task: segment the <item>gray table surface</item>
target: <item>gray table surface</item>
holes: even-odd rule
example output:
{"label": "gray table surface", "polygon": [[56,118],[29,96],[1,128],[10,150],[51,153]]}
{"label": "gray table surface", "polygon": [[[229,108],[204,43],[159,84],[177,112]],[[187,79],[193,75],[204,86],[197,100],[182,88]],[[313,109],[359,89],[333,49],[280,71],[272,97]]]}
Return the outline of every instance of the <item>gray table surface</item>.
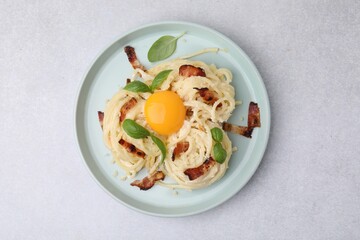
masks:
{"label": "gray table surface", "polygon": [[[0,135],[1,156],[0,177],[0,239],[150,239],[244,239],[360,239],[360,39],[360,1],[192,1],[188,0],[176,1],[21,1],[3,0],[0,4],[0,104],[1,108]],[[91,178],[80,157],[75,141],[73,112],[78,88],[86,69],[98,53],[117,36],[141,25],[164,20],[182,20],[206,25],[227,35],[245,51],[258,67],[267,88],[272,107],[272,130],[267,150],[260,166],[250,181],[237,195],[215,209],[191,217],[170,219],[147,216],[127,208],[107,195]]]}

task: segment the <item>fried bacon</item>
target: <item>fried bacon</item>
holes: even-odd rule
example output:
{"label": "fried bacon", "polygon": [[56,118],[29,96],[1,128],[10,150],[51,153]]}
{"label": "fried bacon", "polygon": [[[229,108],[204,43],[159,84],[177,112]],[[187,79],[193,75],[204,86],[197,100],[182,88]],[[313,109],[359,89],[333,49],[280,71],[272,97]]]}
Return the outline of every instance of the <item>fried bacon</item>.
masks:
{"label": "fried bacon", "polygon": [[201,165],[199,167],[193,168],[188,169],[184,171],[184,174],[188,176],[190,180],[194,180],[198,178],[207,172],[208,172],[211,167],[215,165],[216,162],[215,161],[212,157],[210,157]]}
{"label": "fried bacon", "polygon": [[139,62],[136,55],[135,50],[134,48],[130,46],[126,46],[124,49],[124,50],[127,55],[129,61],[133,68],[136,69],[138,68],[145,71],[146,70],[144,66]]}
{"label": "fried bacon", "polygon": [[248,138],[252,138],[251,137],[253,131],[253,128],[249,127],[241,126],[239,126],[224,122],[222,126],[223,130],[229,132],[230,132],[244,136]]}
{"label": "fried bacon", "polygon": [[186,77],[197,76],[207,77],[206,76],[205,72],[202,68],[193,66],[191,65],[181,65],[179,69],[179,75]]}
{"label": "fried bacon", "polygon": [[131,186],[136,186],[140,188],[140,190],[147,190],[154,186],[155,182],[160,180],[164,180],[165,176],[165,174],[161,171],[157,171],[156,173],[151,176],[148,176],[144,178],[141,180],[136,180],[131,183]]}
{"label": "fried bacon", "polygon": [[145,158],[146,153],[141,150],[135,147],[136,146],[122,139],[120,139],[119,142],[119,144],[125,148],[128,152],[133,154],[139,157],[144,158]]}
{"label": "fried bacon", "polygon": [[250,102],[249,106],[248,115],[248,125],[247,127],[243,126],[239,126],[224,122],[222,126],[223,130],[244,136],[251,139],[253,130],[256,127],[261,127],[260,118],[260,111],[257,104],[258,103]]}
{"label": "fried bacon", "polygon": [[103,125],[104,113],[100,111],[98,111],[98,117],[101,128],[103,129]]}
{"label": "fried bacon", "polygon": [[173,152],[172,159],[174,161],[176,157],[180,155],[182,153],[186,152],[188,150],[189,146],[189,142],[185,141],[183,142],[181,142],[177,143],[177,144]]}
{"label": "fried bacon", "polygon": [[122,106],[120,110],[120,117],[119,119],[121,123],[125,118],[128,111],[136,105],[137,101],[135,98],[132,98]]}
{"label": "fried bacon", "polygon": [[257,127],[261,127],[260,116],[260,111],[257,103],[252,102],[251,101],[249,105],[248,122],[248,127],[252,127],[253,128]]}
{"label": "fried bacon", "polygon": [[[205,103],[209,105],[213,105],[218,99],[215,92],[206,88],[193,88],[197,90],[198,90],[199,93],[201,98],[202,98]],[[221,104],[219,104],[218,107],[221,107]]]}

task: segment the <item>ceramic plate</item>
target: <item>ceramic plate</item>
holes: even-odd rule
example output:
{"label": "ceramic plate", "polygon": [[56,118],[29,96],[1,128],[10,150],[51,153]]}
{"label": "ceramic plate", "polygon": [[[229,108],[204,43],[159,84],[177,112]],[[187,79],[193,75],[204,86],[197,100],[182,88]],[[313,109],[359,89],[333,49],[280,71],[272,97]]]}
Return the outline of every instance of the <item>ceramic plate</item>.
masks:
{"label": "ceramic plate", "polygon": [[[244,186],[254,173],[262,158],[267,145],[270,127],[270,108],[267,93],[262,80],[255,66],[243,51],[233,42],[222,34],[204,26],[183,22],[162,22],[144,26],[127,33],[111,44],[97,57],[87,72],[84,78],[78,94],[75,116],[75,124],[77,139],[80,151],[88,169],[102,188],[117,200],[129,207],[144,213],[159,216],[173,217],[191,215],[208,210],[222,203],[234,195]],[[141,191],[136,187],[130,187],[131,179],[124,181],[120,179],[125,173],[115,164],[111,163],[112,159],[109,151],[105,146],[102,139],[102,132],[98,122],[97,111],[104,111],[106,100],[110,99],[125,83],[126,79],[132,74],[133,70],[123,50],[124,46],[129,45],[133,46],[141,63],[149,68],[155,65],[147,61],[147,53],[153,42],[163,35],[179,36],[185,30],[186,34],[178,40],[177,50],[169,59],[195,52],[204,48],[215,47],[227,50],[216,53],[205,53],[192,59],[201,60],[209,64],[213,63],[218,67],[224,67],[230,69],[233,74],[233,85],[236,91],[236,100],[241,100],[244,104],[237,106],[229,122],[240,125],[247,125],[247,113],[249,101],[257,102],[260,109],[262,126],[254,130],[252,140],[238,135],[228,134],[232,142],[238,149],[231,157],[228,169],[223,178],[208,188],[190,191],[184,190],[174,190],[155,185],[151,190]],[[137,178],[145,176],[144,171]]]}

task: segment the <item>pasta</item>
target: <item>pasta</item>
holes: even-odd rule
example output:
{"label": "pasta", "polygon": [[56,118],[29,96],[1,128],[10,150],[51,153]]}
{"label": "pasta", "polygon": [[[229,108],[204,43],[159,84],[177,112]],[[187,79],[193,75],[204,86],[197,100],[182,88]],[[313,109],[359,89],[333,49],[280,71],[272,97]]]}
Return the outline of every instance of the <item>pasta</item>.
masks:
{"label": "pasta", "polygon": [[[214,65],[209,65],[203,62],[180,58],[162,63],[146,71],[141,68],[135,68],[130,81],[135,81],[141,78],[146,85],[151,85],[156,75],[165,70],[172,70],[163,83],[154,91],[173,91],[181,98],[186,109],[186,115],[183,125],[177,132],[167,135],[160,135],[153,131],[146,120],[144,113],[146,101],[153,93],[147,92],[134,92],[121,89],[108,101],[104,112],[103,127],[103,139],[106,145],[110,150],[115,161],[126,173],[127,177],[134,178],[139,171],[145,168],[150,176],[161,171],[166,175],[166,180],[156,182],[162,186],[173,188],[196,189],[208,186],[220,179],[226,171],[232,152],[232,144],[224,130],[220,143],[226,152],[226,157],[223,163],[215,162],[213,154],[215,142],[212,136],[211,129],[216,128],[222,129],[222,123],[229,119],[236,104],[234,97],[236,92],[231,84],[232,74],[228,69],[218,68]],[[157,145],[148,137],[136,139],[129,136],[124,130],[122,126],[124,118],[133,120],[138,124],[149,130],[165,144],[167,153],[163,163],[161,159],[162,155]],[[200,75],[188,75],[180,70],[187,66],[200,71]]]}

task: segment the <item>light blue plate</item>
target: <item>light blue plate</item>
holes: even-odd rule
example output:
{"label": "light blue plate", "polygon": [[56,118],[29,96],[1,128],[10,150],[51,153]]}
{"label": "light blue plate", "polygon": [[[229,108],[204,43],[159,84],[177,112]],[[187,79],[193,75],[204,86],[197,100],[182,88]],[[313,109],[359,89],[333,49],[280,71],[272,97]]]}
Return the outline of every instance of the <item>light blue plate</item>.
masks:
{"label": "light blue plate", "polygon": [[[87,166],[91,173],[102,188],[117,200],[129,207],[144,213],[158,216],[175,217],[191,215],[208,210],[226,201],[240,190],[248,181],[254,173],[262,158],[267,145],[270,127],[270,108],[267,93],[262,80],[255,66],[243,51],[233,42],[222,34],[203,26],[184,22],[163,22],[144,26],[124,35],[109,46],[97,57],[85,76],[78,94],[75,117],[75,127],[80,151]],[[170,59],[192,53],[204,48],[217,47],[227,50],[227,52],[209,53],[194,58],[209,63],[214,63],[218,67],[229,68],[233,74],[233,85],[236,90],[236,100],[242,100],[243,104],[237,107],[229,122],[240,125],[247,125],[247,114],[249,102],[253,101],[258,103],[261,115],[261,127],[254,130],[252,139],[248,139],[241,136],[229,134],[231,140],[238,149],[232,156],[228,169],[224,177],[219,181],[207,188],[193,191],[177,190],[178,194],[174,194],[173,190],[158,186],[146,191],[141,191],[137,188],[129,186],[132,180],[123,181],[119,178],[125,174],[117,165],[111,163],[111,156],[104,144],[102,138],[102,132],[98,122],[97,111],[104,111],[106,100],[111,98],[132,74],[133,70],[123,50],[124,46],[130,45],[135,48],[139,60],[148,68],[154,65],[147,61],[147,52],[153,42],[163,35],[170,35],[177,36],[186,30],[186,35],[179,39],[176,52]],[[136,178],[144,176],[144,172]]]}

